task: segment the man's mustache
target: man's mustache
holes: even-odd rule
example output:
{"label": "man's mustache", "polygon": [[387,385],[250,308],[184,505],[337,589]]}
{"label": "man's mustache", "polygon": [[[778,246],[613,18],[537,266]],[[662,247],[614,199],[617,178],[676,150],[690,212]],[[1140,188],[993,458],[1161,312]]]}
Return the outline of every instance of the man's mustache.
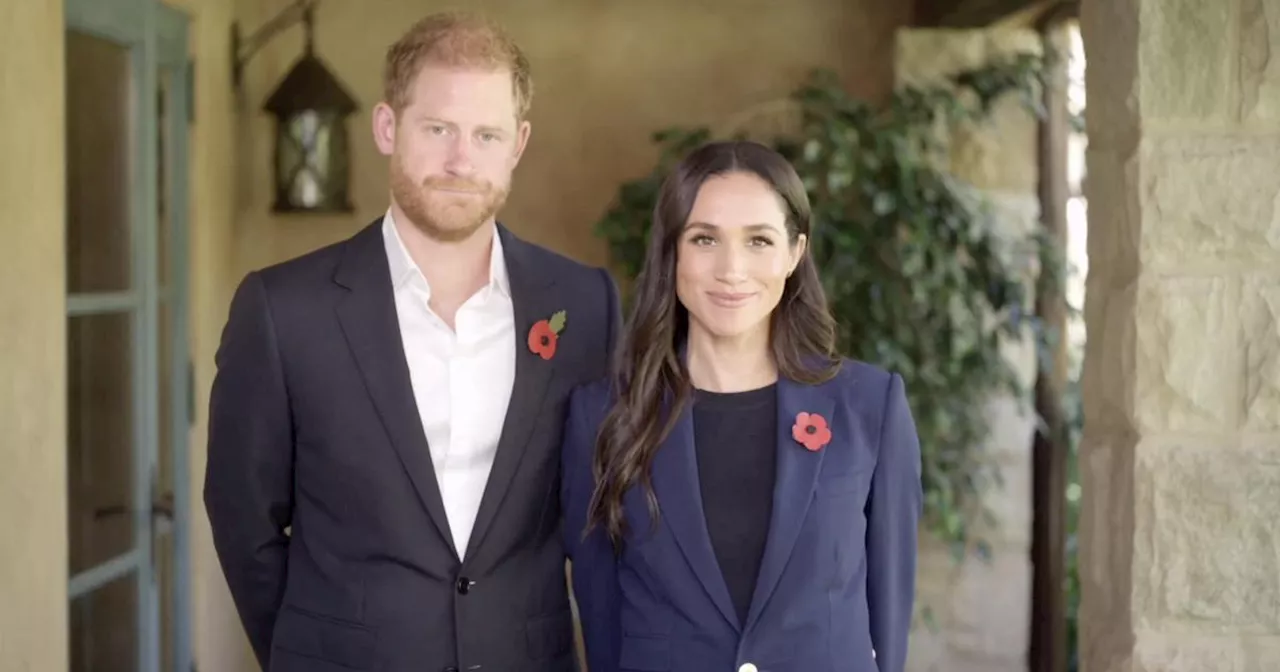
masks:
{"label": "man's mustache", "polygon": [[427,188],[454,191],[480,193],[486,193],[492,189],[488,182],[446,177],[432,177],[424,180],[423,186]]}

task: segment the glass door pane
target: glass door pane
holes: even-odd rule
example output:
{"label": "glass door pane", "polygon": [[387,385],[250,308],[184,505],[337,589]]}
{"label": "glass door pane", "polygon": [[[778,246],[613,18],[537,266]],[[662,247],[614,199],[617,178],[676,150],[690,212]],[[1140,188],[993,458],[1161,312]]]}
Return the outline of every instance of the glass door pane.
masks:
{"label": "glass door pane", "polygon": [[68,469],[70,557],[70,656],[72,672],[187,672],[191,669],[189,564],[188,384],[186,244],[188,96],[187,16],[155,0],[66,0],[66,101],[68,345]]}
{"label": "glass door pane", "polygon": [[[140,146],[145,118],[139,114],[138,99],[146,53],[141,24],[118,21],[127,12],[105,13],[110,1],[90,6],[68,2],[65,39],[66,255],[68,301],[67,362],[69,593],[69,658],[71,672],[146,672],[155,647],[145,623],[155,608],[148,597],[150,520],[145,505],[147,459],[151,433],[149,314],[145,301],[148,259],[143,252],[147,226],[138,205],[137,175],[146,171]],[[109,14],[116,23],[98,21]]]}
{"label": "glass door pane", "polygon": [[135,549],[137,532],[134,511],[136,451],[139,437],[135,423],[137,315],[136,304],[100,293],[130,289],[132,275],[130,185],[132,134],[130,93],[134,86],[131,48],[73,29],[66,34],[67,250],[68,290],[80,298],[68,320],[68,427],[69,561],[72,577],[126,556]]}
{"label": "glass door pane", "polygon": [[91,592],[72,600],[69,612],[70,628],[70,669],[74,672],[130,672],[138,669],[139,655],[139,644],[136,625],[139,613],[136,575],[130,575],[111,582]]}
{"label": "glass door pane", "polygon": [[96,36],[72,30],[66,36],[66,78],[67,260],[67,289],[71,294],[128,291],[132,285],[130,206],[131,149],[134,141],[130,117],[133,88],[133,64],[129,47]]}
{"label": "glass door pane", "polygon": [[127,312],[69,317],[67,333],[68,356],[68,469],[69,565],[73,577],[131,552],[135,544],[135,527],[133,514],[133,457],[135,438],[133,419],[133,316]]}

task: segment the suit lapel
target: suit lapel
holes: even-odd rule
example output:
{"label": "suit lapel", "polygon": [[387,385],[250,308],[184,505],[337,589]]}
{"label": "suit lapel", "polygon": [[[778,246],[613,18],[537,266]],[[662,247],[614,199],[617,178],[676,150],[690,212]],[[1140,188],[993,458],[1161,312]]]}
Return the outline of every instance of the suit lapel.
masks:
{"label": "suit lapel", "polygon": [[395,306],[389,268],[381,231],[382,217],[351,240],[334,280],[352,291],[337,307],[338,319],[364,380],[365,385],[398,456],[418,496],[447,546],[457,556],[413,391]]}
{"label": "suit lapel", "polygon": [[660,504],[660,513],[704,589],[728,622],[740,633],[740,625],[711,543],[706,525],[695,452],[692,407],[691,400],[685,407],[668,437],[655,456],[652,469],[653,488]]}
{"label": "suit lapel", "polygon": [[793,438],[791,431],[800,412],[820,415],[831,423],[834,399],[821,388],[778,378],[778,436],[777,473],[774,491],[773,511],[763,556],[745,628],[749,629],[758,619],[775,590],[792,552],[812,500],[825,449],[814,452],[808,451]]}
{"label": "suit lapel", "polygon": [[[505,227],[498,225],[498,235],[502,236],[502,244],[510,281],[514,317],[515,341],[515,379],[494,460],[464,557],[471,558],[490,527],[516,473],[546,397],[545,391],[552,377],[554,357],[547,361],[531,352],[527,344],[528,333],[534,324],[569,306],[560,305],[558,295],[548,291],[554,280],[537,266],[533,247],[512,235]],[[570,312],[565,327],[565,334],[572,333],[574,316]]]}

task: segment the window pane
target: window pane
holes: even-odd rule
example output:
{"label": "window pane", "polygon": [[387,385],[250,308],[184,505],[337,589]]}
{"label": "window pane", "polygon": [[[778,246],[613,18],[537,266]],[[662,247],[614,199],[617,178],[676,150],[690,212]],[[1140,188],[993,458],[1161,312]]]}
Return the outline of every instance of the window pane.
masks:
{"label": "window pane", "polygon": [[137,634],[138,612],[136,574],[129,574],[72,601],[70,605],[70,672],[131,672],[137,669]]}
{"label": "window pane", "polygon": [[132,315],[127,313],[70,317],[68,323],[68,509],[70,574],[74,575],[133,549],[134,529],[132,515],[134,424],[132,365],[134,360],[132,342]]}
{"label": "window pane", "polygon": [[68,31],[66,45],[67,284],[69,293],[78,293],[126,290],[130,288],[131,242],[129,216],[131,150],[134,136],[129,119],[132,72],[129,48],[86,34]]}

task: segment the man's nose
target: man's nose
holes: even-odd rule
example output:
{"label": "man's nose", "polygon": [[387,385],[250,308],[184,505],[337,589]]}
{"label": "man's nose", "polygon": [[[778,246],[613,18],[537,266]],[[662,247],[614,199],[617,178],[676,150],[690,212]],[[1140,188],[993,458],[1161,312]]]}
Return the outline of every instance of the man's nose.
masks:
{"label": "man's nose", "polygon": [[448,173],[459,176],[471,176],[475,169],[471,144],[466,136],[458,134],[450,145],[448,155],[444,167]]}

